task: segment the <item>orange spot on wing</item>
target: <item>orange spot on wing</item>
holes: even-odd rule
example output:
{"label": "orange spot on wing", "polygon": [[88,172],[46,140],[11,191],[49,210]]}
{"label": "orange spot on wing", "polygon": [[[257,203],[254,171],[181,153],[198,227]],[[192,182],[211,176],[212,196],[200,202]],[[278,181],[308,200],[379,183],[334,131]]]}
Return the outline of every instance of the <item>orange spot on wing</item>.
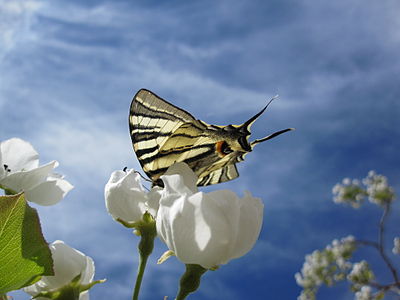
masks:
{"label": "orange spot on wing", "polygon": [[222,152],[222,145],[226,142],[224,141],[218,141],[215,146],[216,152],[217,152],[219,156],[224,157],[226,154]]}

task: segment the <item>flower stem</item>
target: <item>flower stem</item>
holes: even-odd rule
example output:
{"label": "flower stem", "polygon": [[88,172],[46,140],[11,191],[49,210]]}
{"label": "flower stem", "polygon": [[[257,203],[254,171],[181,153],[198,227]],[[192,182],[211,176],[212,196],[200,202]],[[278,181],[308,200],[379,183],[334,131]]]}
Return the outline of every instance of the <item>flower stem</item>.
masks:
{"label": "flower stem", "polygon": [[136,280],[134,291],[132,299],[134,300],[138,300],[139,294],[140,289],[144,273],[148,258],[152,252],[154,247],[154,240],[157,234],[154,220],[151,215],[146,213],[143,217],[143,219],[137,227],[136,227],[141,236],[141,239],[138,246],[139,256],[139,263]]}
{"label": "flower stem", "polygon": [[186,264],[186,270],[184,274],[182,276],[180,282],[180,288],[177,296],[175,300],[184,300],[190,293],[195,292],[198,288],[200,284],[200,281],[201,277],[207,270],[199,265],[193,264]]}
{"label": "flower stem", "polygon": [[134,300],[138,300],[140,288],[144,273],[147,262],[147,260],[149,255],[145,256],[140,255],[138,270],[136,280],[133,297],[132,299]]}
{"label": "flower stem", "polygon": [[382,258],[390,270],[396,283],[400,282],[399,281],[399,278],[397,272],[398,271],[394,268],[392,263],[387,255],[386,255],[384,247],[384,230],[386,220],[391,208],[390,203],[391,202],[387,202],[384,207],[384,211],[380,221],[379,227],[378,242],[379,246],[378,249]]}

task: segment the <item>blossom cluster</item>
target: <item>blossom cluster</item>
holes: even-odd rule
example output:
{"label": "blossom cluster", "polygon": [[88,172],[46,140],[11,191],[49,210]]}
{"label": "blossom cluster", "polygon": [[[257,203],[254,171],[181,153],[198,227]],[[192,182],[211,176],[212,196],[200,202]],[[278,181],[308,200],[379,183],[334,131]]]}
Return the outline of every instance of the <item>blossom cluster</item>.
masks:
{"label": "blossom cluster", "polygon": [[347,279],[352,283],[352,290],[357,292],[361,290],[364,286],[368,285],[374,277],[374,275],[368,264],[364,259],[363,261],[356,263],[354,263],[351,272],[347,275]]}
{"label": "blossom cluster", "polygon": [[133,170],[119,171],[114,171],[105,187],[105,197],[107,210],[114,219],[124,224],[138,224],[145,213],[150,213],[156,221],[157,236],[169,247],[169,253],[173,253],[179,260],[186,264],[197,264],[206,269],[214,269],[221,264],[225,264],[230,260],[241,256],[250,251],[258,238],[261,229],[263,213],[263,205],[260,199],[252,197],[250,193],[246,193],[244,197],[240,198],[230,190],[220,190],[207,193],[200,192],[196,186],[197,178],[193,171],[184,163],[179,163],[172,166],[161,178],[164,184],[164,188],[154,187],[147,193],[140,181],[140,175]]}
{"label": "blossom cluster", "polygon": [[382,206],[393,201],[395,198],[394,189],[388,185],[388,182],[386,177],[382,175],[377,174],[373,171],[369,171],[368,176],[362,181],[367,188],[367,192],[369,201]]}
{"label": "blossom cluster", "polygon": [[352,180],[348,178],[343,179],[342,183],[338,183],[333,187],[332,191],[334,195],[333,201],[336,203],[343,203],[351,205],[354,208],[359,208],[366,198],[372,203],[382,206],[393,201],[396,198],[393,190],[388,184],[387,177],[375,173],[375,171],[370,171],[367,177],[362,180],[362,182],[356,179]]}
{"label": "blossom cluster", "polygon": [[373,295],[372,288],[369,286],[363,286],[360,290],[355,293],[355,300],[371,300],[375,299]]}
{"label": "blossom cluster", "polygon": [[337,282],[345,279],[348,272],[351,269],[352,265],[349,260],[356,249],[355,241],[353,236],[349,236],[339,240],[335,240],[323,250],[316,250],[311,254],[306,256],[303,266],[300,273],[295,273],[296,283],[304,288],[301,294],[298,298],[300,300],[310,300],[315,299],[315,295],[319,287],[323,284],[330,286]]}

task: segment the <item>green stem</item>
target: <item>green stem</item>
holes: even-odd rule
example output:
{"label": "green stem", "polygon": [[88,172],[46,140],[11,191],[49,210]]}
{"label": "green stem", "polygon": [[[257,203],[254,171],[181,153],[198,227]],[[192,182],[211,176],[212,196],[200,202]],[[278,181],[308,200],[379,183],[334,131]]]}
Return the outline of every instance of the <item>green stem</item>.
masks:
{"label": "green stem", "polygon": [[154,247],[154,240],[156,236],[155,222],[150,216],[144,215],[144,222],[138,225],[137,229],[141,235],[141,239],[138,246],[139,256],[139,263],[136,280],[134,291],[132,299],[134,300],[138,300],[141,285],[144,273],[148,258],[152,252]]}
{"label": "green stem", "polygon": [[200,280],[202,275],[208,270],[199,265],[191,264],[186,264],[186,270],[182,277],[181,276],[180,284],[180,288],[177,296],[175,300],[184,300],[191,293],[195,292],[198,288],[200,284]]}
{"label": "green stem", "polygon": [[146,256],[140,256],[138,270],[136,280],[133,297],[132,299],[134,300],[138,300],[140,289],[144,273],[145,269],[147,263],[148,255]]}
{"label": "green stem", "polygon": [[0,300],[7,300],[8,298],[6,294],[2,295],[4,294],[0,294]]}

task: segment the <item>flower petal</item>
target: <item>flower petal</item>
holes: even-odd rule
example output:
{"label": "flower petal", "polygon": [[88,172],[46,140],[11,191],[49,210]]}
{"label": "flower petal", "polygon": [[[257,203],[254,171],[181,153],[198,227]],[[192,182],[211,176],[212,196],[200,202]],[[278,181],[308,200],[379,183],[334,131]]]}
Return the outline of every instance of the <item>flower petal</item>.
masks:
{"label": "flower petal", "polygon": [[32,188],[40,183],[44,181],[51,171],[58,165],[58,161],[52,161],[52,162],[34,169],[27,171],[19,171],[11,174],[0,180],[1,185],[16,192],[19,192],[24,190],[28,190]]}
{"label": "flower petal", "polygon": [[[88,284],[93,281],[95,271],[95,267],[94,262],[92,258],[88,256],[86,256],[86,263],[85,261],[86,268],[83,270],[81,278],[81,283],[84,284]],[[80,296],[82,297],[82,293]],[[79,299],[82,300],[82,298]]]}
{"label": "flower petal", "polygon": [[55,178],[41,183],[32,188],[25,191],[26,198],[28,201],[36,203],[40,205],[46,206],[53,205],[57,203],[63,199],[66,195],[73,187],[67,180]]}
{"label": "flower petal", "polygon": [[237,235],[241,239],[237,239],[236,242],[232,248],[234,250],[231,254],[231,258],[235,258],[240,257],[244,255],[252,249],[258,238],[261,230],[263,218],[263,214],[264,206],[261,199],[252,197],[250,192],[246,192],[244,197],[240,201],[240,218],[238,223],[239,225],[238,227],[239,231]]}
{"label": "flower petal", "polygon": [[227,249],[226,244],[231,240],[229,228],[225,218],[221,217],[221,210],[211,198],[200,192],[189,197],[186,195],[171,195],[162,199],[160,209],[157,218],[157,228],[161,237],[169,247],[182,262],[189,264],[199,264],[206,268],[210,268],[216,265],[226,261],[225,254]]}
{"label": "flower petal", "polygon": [[14,172],[23,170],[27,171],[38,167],[39,163],[39,156],[31,144],[21,139],[17,138],[11,138],[11,139],[4,141],[0,143],[0,150],[2,158],[2,163],[1,168],[5,163],[11,171]]}
{"label": "flower petal", "polygon": [[[182,162],[178,162],[169,167],[164,176],[168,175],[179,174],[182,176],[184,185],[193,193],[195,193],[198,191],[197,184],[198,177],[197,176],[193,171],[186,163]],[[169,184],[172,185],[171,181]]]}
{"label": "flower petal", "polygon": [[193,190],[192,190],[185,185],[185,183],[184,179],[181,175],[177,174],[172,174],[170,175],[163,175],[160,177],[162,180],[164,184],[164,189],[163,194],[170,195],[174,194],[181,195],[191,195],[193,194]]}
{"label": "flower petal", "polygon": [[[211,234],[210,238],[207,242],[203,241],[200,244],[203,235],[200,229],[196,233],[196,240],[202,250],[202,261],[201,265],[208,268],[227,263],[231,258],[231,254],[236,240],[241,237],[238,236],[239,217],[239,199],[233,191],[225,190],[217,190],[204,195],[204,199],[201,203],[201,208],[204,220],[204,224],[209,227]],[[194,200],[192,196],[190,200]]]}
{"label": "flower petal", "polygon": [[140,182],[140,175],[133,170],[129,170],[128,172],[120,171],[113,172],[105,187],[105,197],[106,207],[110,215],[115,219],[121,219],[127,222],[135,222],[141,219],[146,210],[146,204],[147,198],[143,188]]}
{"label": "flower petal", "polygon": [[160,199],[163,192],[163,189],[159,187],[155,186],[147,193],[147,200],[146,204],[147,210],[151,215],[155,217],[157,214],[159,207],[160,203]]}
{"label": "flower petal", "polygon": [[86,266],[87,262],[86,257],[83,253],[67,245],[63,241],[59,241],[59,240],[52,243],[51,248],[54,262],[54,266],[55,276],[46,276],[47,281],[49,285],[53,289],[60,287],[67,284],[71,282],[73,278],[80,274],[84,277],[87,276],[91,276],[91,274],[86,274]]}
{"label": "flower petal", "polygon": [[53,256],[55,276],[43,276],[40,281],[36,282],[34,285],[24,288],[24,291],[34,296],[39,293],[45,291],[53,291],[70,283],[77,275],[81,274],[81,284],[83,279],[93,278],[94,272],[94,268],[92,265],[92,260],[79,251],[68,246],[62,241],[55,241],[49,246]]}

